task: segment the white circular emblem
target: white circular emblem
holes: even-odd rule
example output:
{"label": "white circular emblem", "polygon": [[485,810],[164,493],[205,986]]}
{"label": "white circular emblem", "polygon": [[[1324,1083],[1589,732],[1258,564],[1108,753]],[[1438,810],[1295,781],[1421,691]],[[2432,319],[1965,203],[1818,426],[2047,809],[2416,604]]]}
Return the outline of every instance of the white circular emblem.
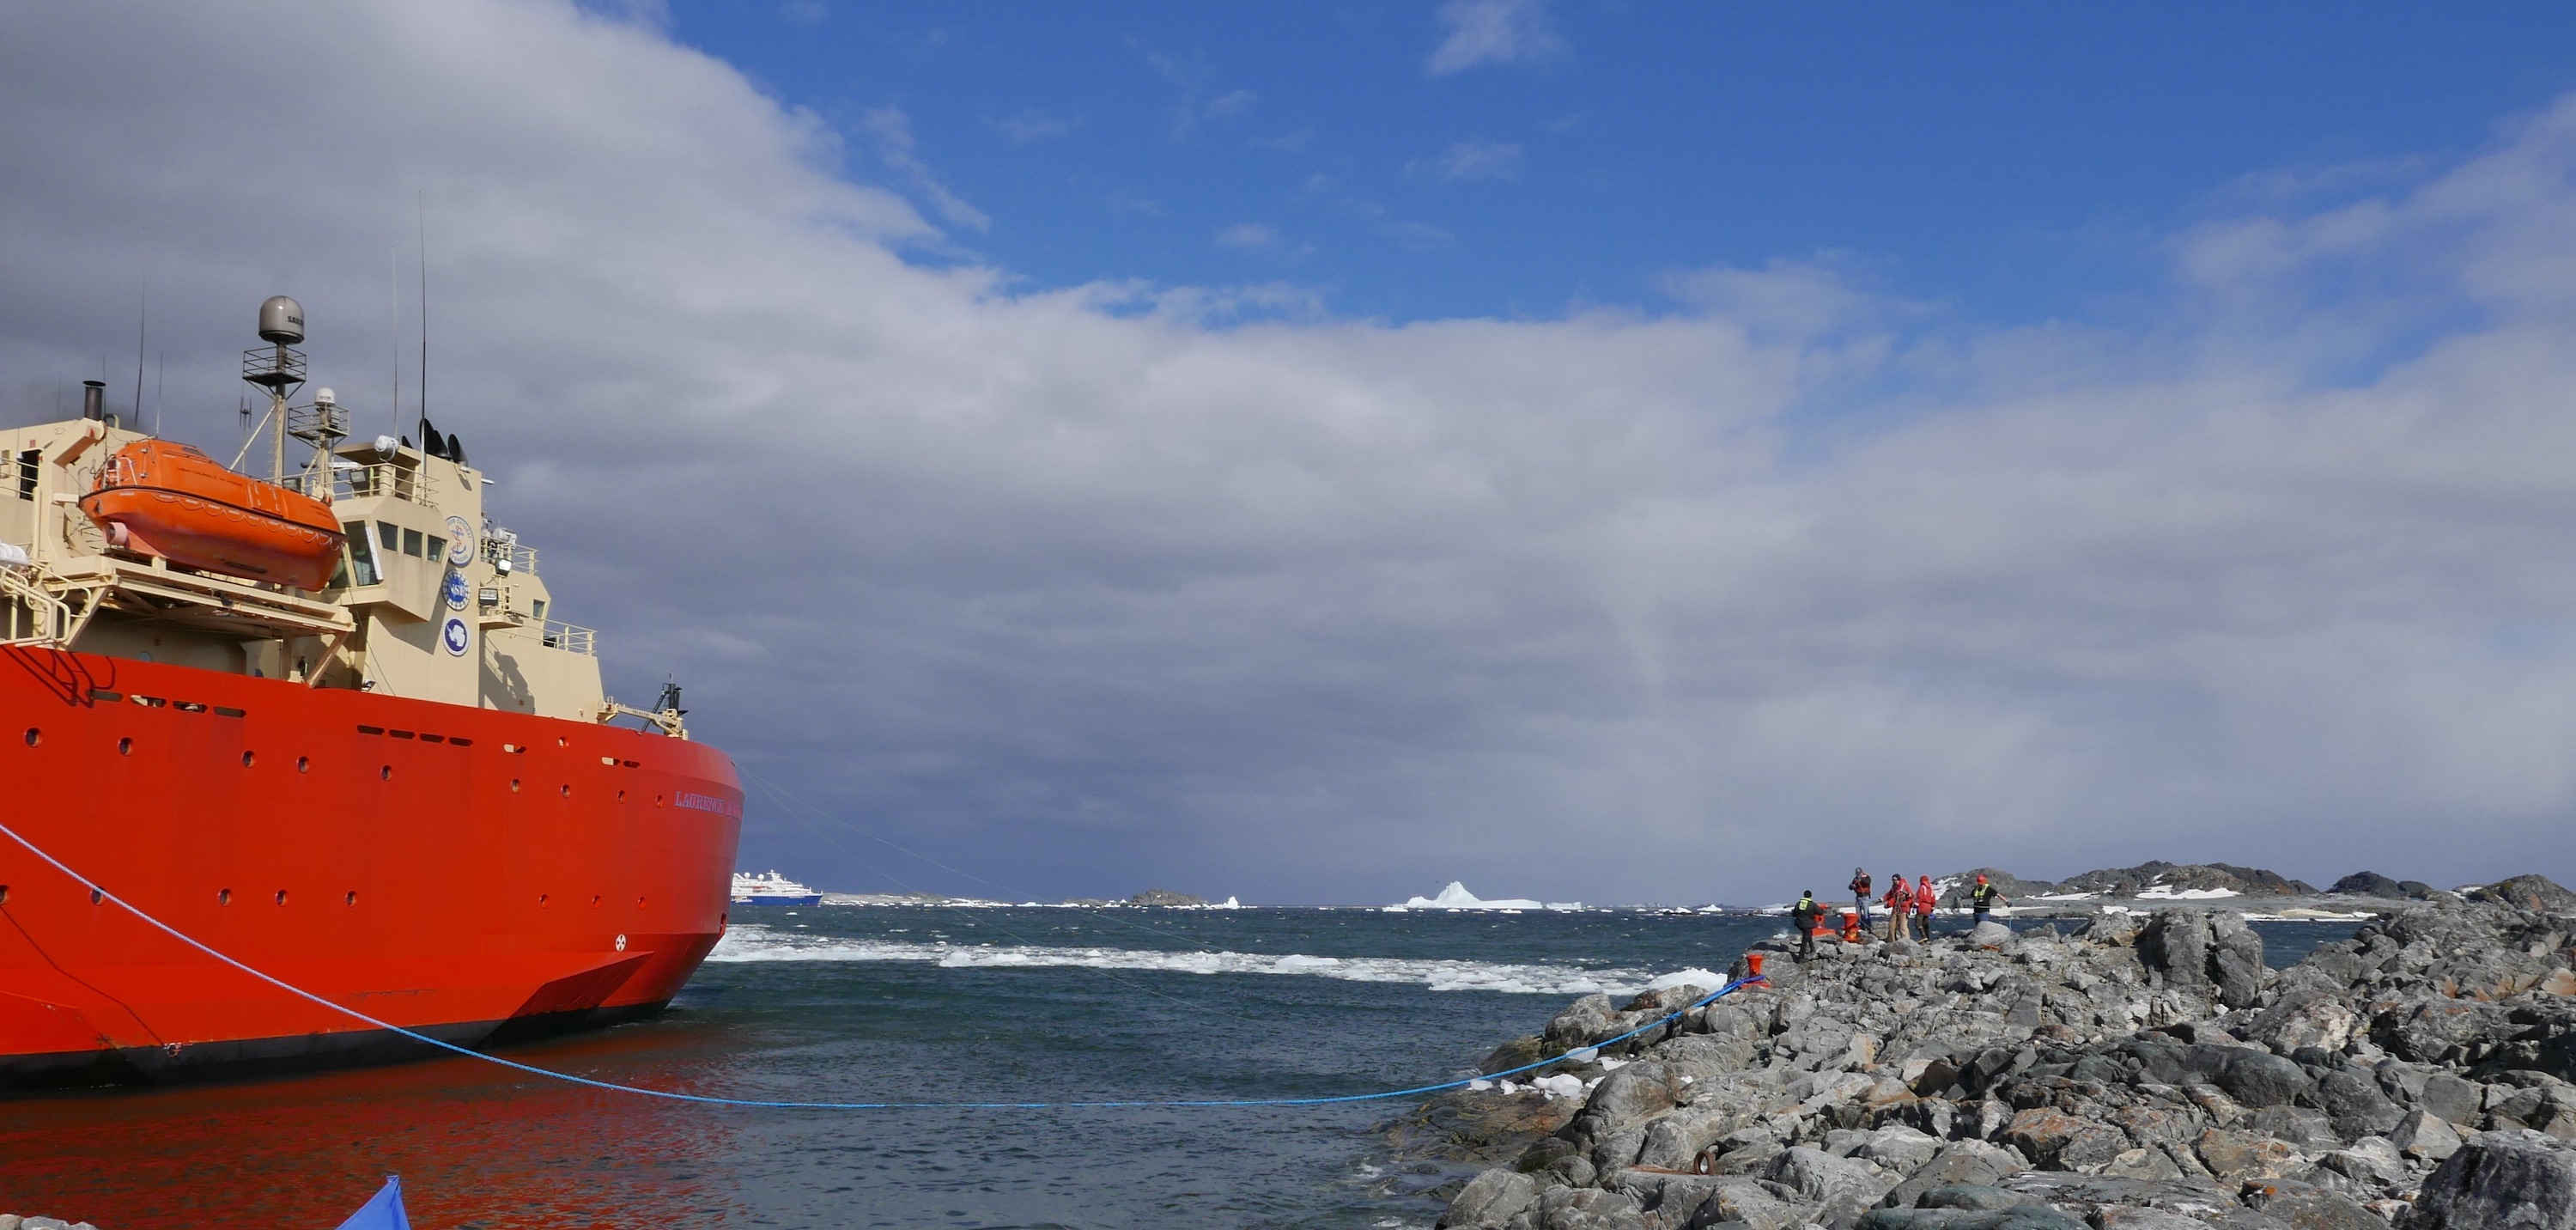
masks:
{"label": "white circular emblem", "polygon": [[615,947],[616,951],[622,952],[626,950],[628,941],[626,935],[621,933],[615,937]]}
{"label": "white circular emblem", "polygon": [[455,571],[451,571],[446,574],[443,584],[443,596],[448,609],[460,611],[465,610],[468,600],[468,585],[462,573]]}
{"label": "white circular emblem", "polygon": [[441,638],[446,651],[453,656],[464,656],[470,648],[470,633],[462,618],[450,617],[443,623]]}
{"label": "white circular emblem", "polygon": [[451,515],[446,520],[450,540],[447,555],[448,563],[461,568],[474,560],[473,526],[461,515]]}

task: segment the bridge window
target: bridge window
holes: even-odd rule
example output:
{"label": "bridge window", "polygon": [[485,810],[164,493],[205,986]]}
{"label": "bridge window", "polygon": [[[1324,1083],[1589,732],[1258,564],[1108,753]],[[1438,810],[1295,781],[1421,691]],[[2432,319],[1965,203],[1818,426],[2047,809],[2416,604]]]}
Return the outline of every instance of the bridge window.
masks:
{"label": "bridge window", "polygon": [[417,557],[424,557],[424,538],[421,531],[407,528],[402,531],[402,553],[408,556]]}
{"label": "bridge window", "polygon": [[34,501],[40,472],[41,450],[29,449],[20,452],[16,458],[16,485],[18,497],[23,500]]}
{"label": "bridge window", "polygon": [[378,584],[382,578],[368,534],[366,522],[360,522],[350,528],[348,540],[348,567],[353,585],[361,587]]}
{"label": "bridge window", "polygon": [[400,528],[388,522],[377,522],[377,537],[384,551],[388,554],[396,553],[399,549],[400,539]]}

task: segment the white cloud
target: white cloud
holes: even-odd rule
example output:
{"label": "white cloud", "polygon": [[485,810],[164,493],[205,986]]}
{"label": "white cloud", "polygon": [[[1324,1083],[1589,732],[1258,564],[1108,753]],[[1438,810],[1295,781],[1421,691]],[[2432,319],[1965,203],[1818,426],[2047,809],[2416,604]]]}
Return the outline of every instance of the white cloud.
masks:
{"label": "white cloud", "polygon": [[1280,236],[1276,228],[1264,223],[1241,223],[1222,228],[1216,234],[1216,242],[1223,246],[1245,249],[1257,249],[1270,247],[1280,243]]}
{"label": "white cloud", "polygon": [[1562,53],[1565,42],[1555,33],[1541,0],[1446,0],[1438,15],[1448,34],[1428,59],[1427,68],[1432,75],[1446,75],[1484,64],[1504,64],[1541,61]]}
{"label": "white cloud", "polygon": [[868,109],[861,116],[862,127],[876,140],[876,152],[881,161],[950,223],[980,232],[989,231],[990,218],[947,188],[918,155],[908,116],[899,108]]}
{"label": "white cloud", "polygon": [[[36,410],[132,328],[129,270],[149,265],[175,435],[218,446],[232,433],[233,367],[257,299],[287,290],[307,304],[315,365],[373,432],[391,423],[372,375],[390,349],[383,267],[426,191],[438,328],[431,412],[498,472],[495,511],[539,546],[565,616],[600,625],[613,686],[634,698],[677,670],[703,737],[758,772],[991,877],[1064,893],[1176,880],[1260,899],[1386,900],[1550,851],[1551,898],[1771,899],[1855,859],[1928,871],[1992,861],[2050,874],[2152,856],[2268,864],[2313,879],[2362,865],[2450,882],[2576,864],[2576,557],[2576,422],[2563,403],[2576,378],[2576,102],[2532,118],[2483,156],[2368,201],[2218,221],[2171,239],[2176,289],[2147,326],[1983,329],[1877,296],[1835,259],[1675,275],[1689,312],[1385,324],[1329,318],[1294,287],[1014,290],[1006,271],[906,263],[931,227],[894,192],[845,180],[831,131],[651,28],[547,4],[213,7],[0,9],[0,280],[0,396]],[[753,855],[838,873],[763,806],[752,814]],[[278,140],[274,98],[329,98]],[[962,226],[890,158],[889,179]]]}
{"label": "white cloud", "polygon": [[1512,180],[1518,178],[1523,152],[1519,144],[1471,138],[1457,142],[1435,158],[1409,163],[1406,168],[1408,175],[1436,178],[1443,182],[1467,180]]}
{"label": "white cloud", "polygon": [[1257,93],[1248,89],[1235,89],[1210,101],[1203,107],[1203,114],[1211,118],[1230,117],[1249,109],[1258,99]]}
{"label": "white cloud", "polygon": [[1015,145],[1066,135],[1073,131],[1077,125],[1076,121],[1034,109],[1025,109],[1013,115],[987,121],[989,125]]}

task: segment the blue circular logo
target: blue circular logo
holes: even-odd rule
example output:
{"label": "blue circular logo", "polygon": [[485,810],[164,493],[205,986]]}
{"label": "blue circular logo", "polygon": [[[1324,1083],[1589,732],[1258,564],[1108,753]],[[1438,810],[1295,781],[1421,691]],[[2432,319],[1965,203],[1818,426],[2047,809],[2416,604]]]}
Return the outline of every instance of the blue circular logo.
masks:
{"label": "blue circular logo", "polygon": [[442,639],[445,649],[453,656],[462,656],[467,653],[470,647],[470,633],[464,621],[459,618],[451,617],[445,621],[442,630]]}
{"label": "blue circular logo", "polygon": [[446,574],[443,586],[443,597],[448,608],[455,611],[465,610],[468,600],[468,584],[461,572],[451,571]]}

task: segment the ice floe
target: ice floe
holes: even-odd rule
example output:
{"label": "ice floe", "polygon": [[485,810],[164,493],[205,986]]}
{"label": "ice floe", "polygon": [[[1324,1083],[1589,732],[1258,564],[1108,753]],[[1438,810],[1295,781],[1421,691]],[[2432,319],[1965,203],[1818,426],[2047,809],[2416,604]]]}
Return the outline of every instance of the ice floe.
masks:
{"label": "ice floe", "polygon": [[1579,910],[1583,908],[1580,902],[1546,903],[1530,899],[1502,899],[1488,900],[1478,898],[1459,881],[1452,881],[1434,898],[1415,896],[1400,904],[1383,907],[1388,912],[1401,912],[1429,909],[1456,910],[1491,910],[1509,912],[1536,910]]}

